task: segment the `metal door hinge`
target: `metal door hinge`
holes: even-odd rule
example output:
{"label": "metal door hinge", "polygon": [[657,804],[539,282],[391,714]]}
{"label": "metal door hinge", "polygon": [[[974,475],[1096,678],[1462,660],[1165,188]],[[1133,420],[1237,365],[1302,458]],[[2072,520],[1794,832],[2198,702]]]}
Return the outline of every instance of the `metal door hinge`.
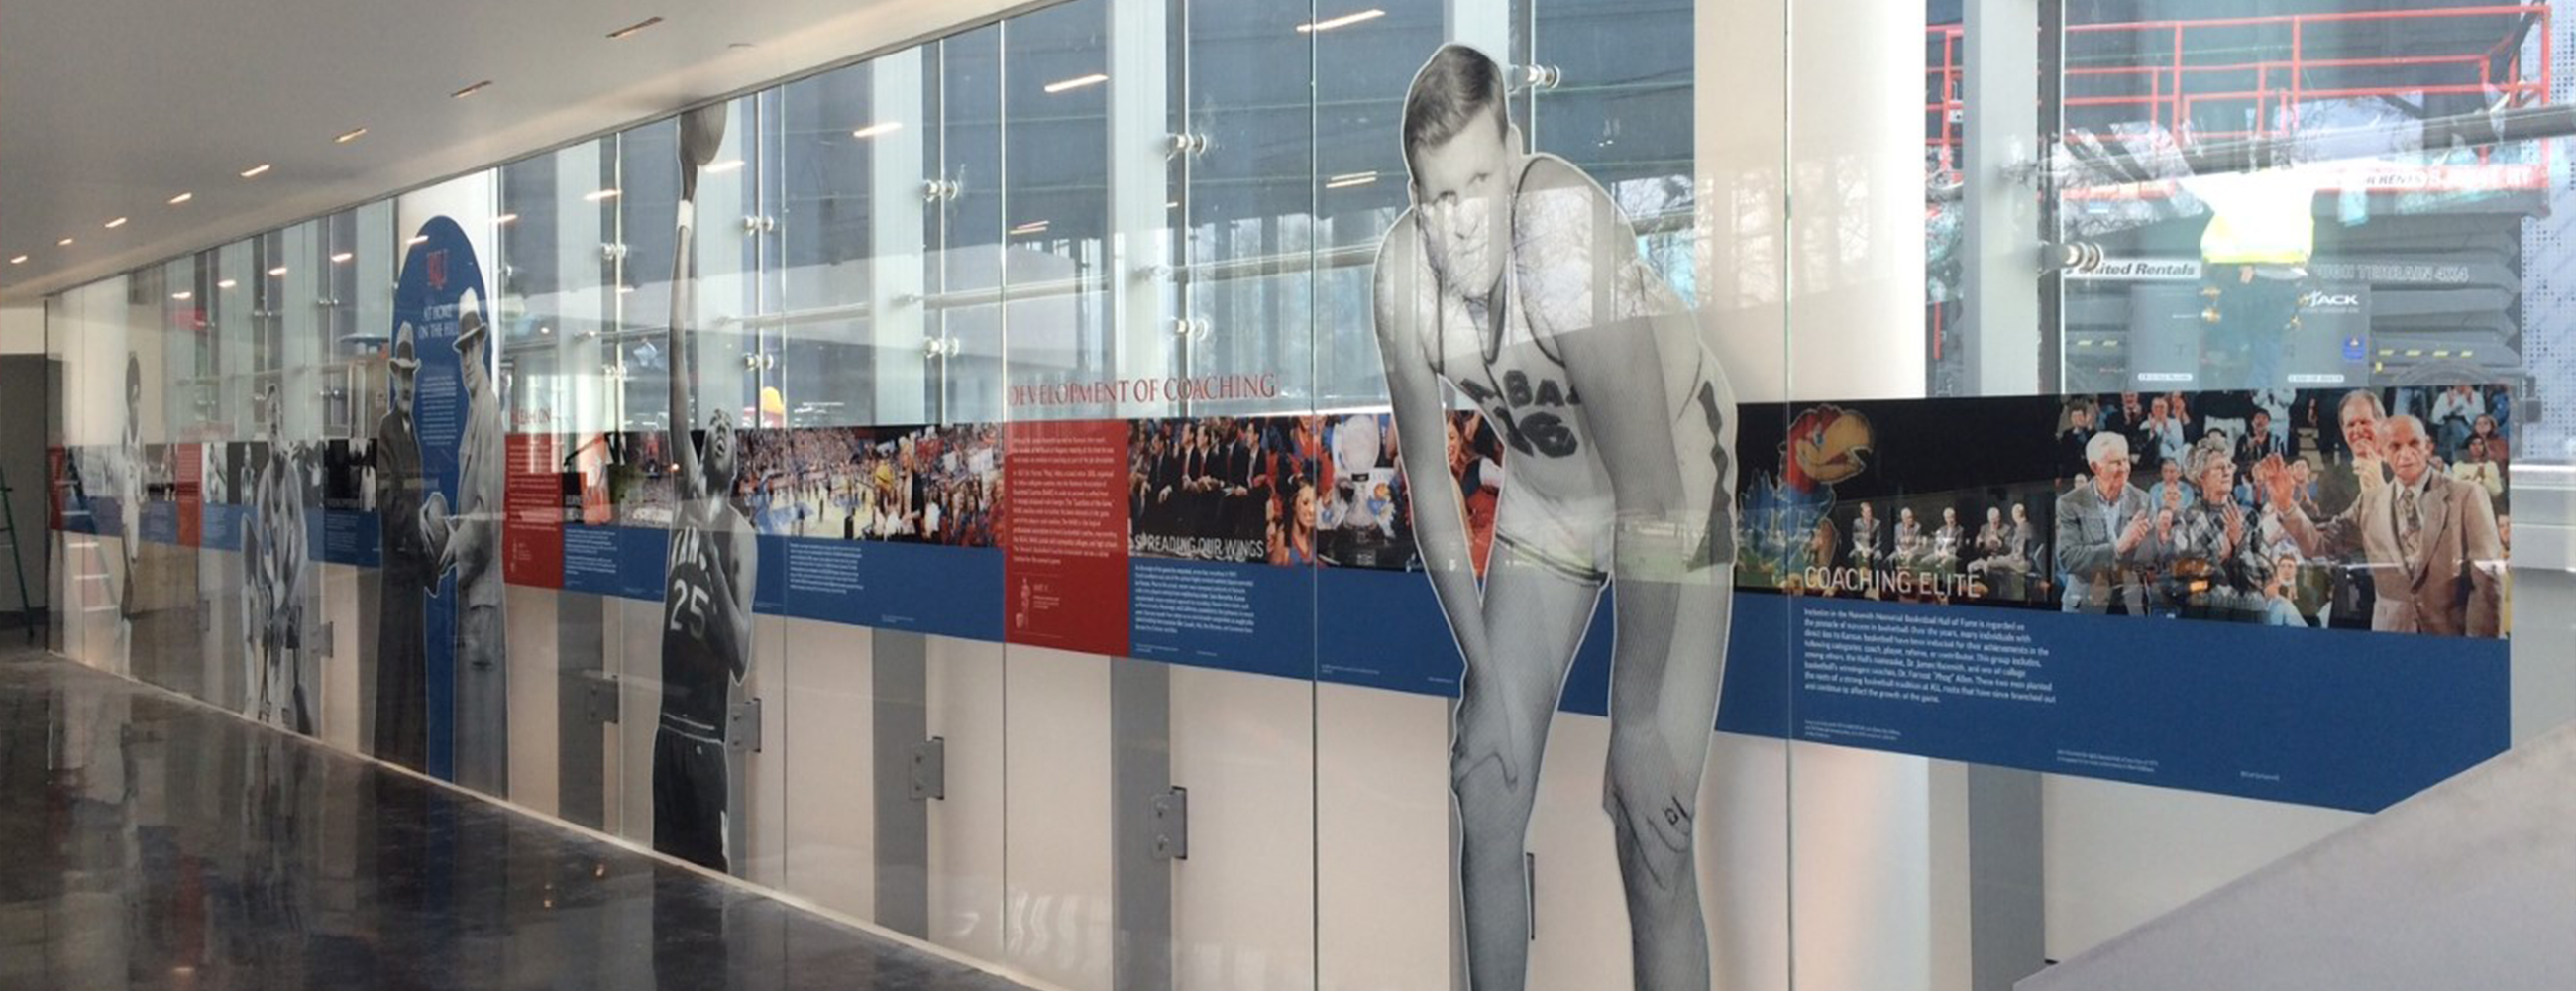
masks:
{"label": "metal door hinge", "polygon": [[914,745],[911,755],[909,797],[915,800],[945,799],[945,758],[943,737],[933,737]]}
{"label": "metal door hinge", "polygon": [[617,724],[621,721],[618,677],[604,672],[590,672],[582,677],[581,691],[584,695],[584,715],[589,722],[601,725]]}
{"label": "metal door hinge", "polygon": [[1153,822],[1153,854],[1156,860],[1179,861],[1188,859],[1188,801],[1186,788],[1174,786],[1165,793],[1154,798],[1152,810]]}
{"label": "metal door hinge", "polygon": [[756,753],[762,752],[763,704],[759,697],[751,697],[729,708],[728,716],[730,725],[727,737],[729,747],[736,751]]}

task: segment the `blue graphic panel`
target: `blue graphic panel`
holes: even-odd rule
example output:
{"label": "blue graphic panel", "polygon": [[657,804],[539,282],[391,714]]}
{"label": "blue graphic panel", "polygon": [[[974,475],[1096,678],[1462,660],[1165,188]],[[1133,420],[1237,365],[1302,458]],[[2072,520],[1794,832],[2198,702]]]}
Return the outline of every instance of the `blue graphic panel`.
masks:
{"label": "blue graphic panel", "polygon": [[[1358,568],[1324,568],[1319,575],[1315,599],[1320,636],[1315,675],[1322,681],[1455,697],[1464,664],[1427,577],[1421,573]],[[1613,638],[1611,597],[1604,591],[1567,677],[1559,707],[1567,711],[1601,714],[1607,713],[1609,658]]]}
{"label": "blue graphic panel", "polygon": [[1132,557],[1131,562],[1131,653],[1139,659],[1303,679],[1312,676],[1314,568]]}
{"label": "blue graphic panel", "polygon": [[998,549],[890,542],[780,537],[762,537],[756,608],[765,613],[878,628],[905,630],[989,641],[1002,639],[1002,555]]}
{"label": "blue graphic panel", "polygon": [[140,540],[149,543],[176,545],[179,541],[180,532],[179,507],[175,502],[147,501],[141,510],[139,524]]}
{"label": "blue graphic panel", "polygon": [[77,499],[65,515],[66,529],[72,532],[84,532],[103,537],[124,537],[122,500],[112,495],[92,495],[87,498],[85,510]]}
{"label": "blue graphic panel", "polygon": [[1798,599],[1787,617],[1796,685],[1794,729],[1799,738],[1937,757],[2360,811],[2376,811],[2501,751],[2508,743],[2508,654],[2506,641],[2057,613],[1964,606],[1931,607],[1857,600]]}
{"label": "blue graphic panel", "polygon": [[564,550],[563,590],[660,602],[669,541],[669,532],[658,528],[606,526],[574,526],[562,530]]}
{"label": "blue graphic panel", "polygon": [[237,551],[241,548],[242,532],[247,513],[246,507],[227,504],[206,504],[201,507],[200,549]]}
{"label": "blue graphic panel", "polygon": [[[397,339],[406,324],[413,329],[418,363],[412,414],[424,488],[442,498],[450,514],[468,511],[460,485],[461,456],[473,398],[458,347],[469,305],[482,306],[487,299],[478,261],[461,226],[442,215],[424,223],[405,254],[396,289],[393,326],[385,328],[388,341]],[[445,779],[452,779],[454,763],[456,633],[460,596],[453,568],[438,575],[434,592],[426,604],[424,658],[428,774]]]}
{"label": "blue graphic panel", "polygon": [[[381,518],[374,512],[359,510],[317,510],[306,513],[307,545],[311,557],[328,563],[373,568],[382,565]],[[212,547],[216,529],[213,519],[214,506],[208,508],[205,540]],[[235,547],[238,543],[238,523],[235,523]]]}

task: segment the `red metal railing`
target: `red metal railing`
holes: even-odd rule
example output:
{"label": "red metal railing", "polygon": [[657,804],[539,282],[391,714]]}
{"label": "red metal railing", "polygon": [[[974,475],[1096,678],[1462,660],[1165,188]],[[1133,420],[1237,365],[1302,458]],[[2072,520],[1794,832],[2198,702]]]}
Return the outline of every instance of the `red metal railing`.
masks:
{"label": "red metal railing", "polygon": [[[2069,111],[2090,110],[2119,120],[2158,123],[2186,142],[2282,136],[2297,131],[2300,109],[2315,100],[2444,95],[2478,96],[2490,108],[2518,108],[2548,103],[2552,76],[2551,9],[2535,3],[2452,8],[2369,11],[2072,25],[2066,29],[2068,47],[2110,49],[2127,53],[2126,65],[2071,67],[2064,76],[2080,92],[2061,101]],[[2346,57],[2312,54],[2312,49],[2336,47],[2336,28],[2367,24],[2455,23],[2477,19],[2497,21],[2497,40],[2478,49],[2382,56]],[[1945,172],[1955,166],[1964,116],[1964,26],[1953,24],[1928,27],[1927,40],[1939,46],[1927,70],[1927,143]],[[2320,70],[2353,77],[2375,69],[2404,70],[2401,76],[2446,66],[2459,68],[2464,81],[2473,69],[2476,82],[2428,84],[2406,80],[2314,86],[2310,77]],[[2194,111],[2232,104],[2248,105],[2247,128],[2207,128]],[[2243,44],[2248,32],[2287,38],[2253,46]],[[2274,49],[2264,57],[2230,57],[2248,47]],[[2493,149],[2481,149],[2480,163],[2488,162]],[[2533,169],[2532,179],[2545,181],[2545,171]]]}

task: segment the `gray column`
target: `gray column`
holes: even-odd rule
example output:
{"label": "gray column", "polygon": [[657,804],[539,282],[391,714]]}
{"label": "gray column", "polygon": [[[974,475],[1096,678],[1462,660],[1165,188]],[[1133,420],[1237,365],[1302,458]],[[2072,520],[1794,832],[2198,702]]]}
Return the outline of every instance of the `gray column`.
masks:
{"label": "gray column", "polygon": [[1971,991],[2010,991],[2015,982],[2042,969],[2045,959],[2045,910],[2041,776],[2038,772],[1972,764],[1966,771],[1970,899],[1969,938]]}
{"label": "gray column", "polygon": [[929,938],[929,798],[913,794],[913,757],[917,747],[927,740],[927,637],[921,633],[876,629],[873,634],[872,710],[874,842],[875,858],[875,923],[917,938]]}
{"label": "gray column", "polygon": [[1173,987],[1173,862],[1157,856],[1155,801],[1171,789],[1170,672],[1166,665],[1127,658],[1111,658],[1111,680],[1113,916],[1112,985],[1113,991],[1166,991]]}
{"label": "gray column", "polygon": [[558,813],[566,820],[593,828],[605,828],[608,784],[604,728],[616,719],[620,708],[616,682],[604,660],[607,629],[603,596],[562,591],[557,600],[558,726]]}

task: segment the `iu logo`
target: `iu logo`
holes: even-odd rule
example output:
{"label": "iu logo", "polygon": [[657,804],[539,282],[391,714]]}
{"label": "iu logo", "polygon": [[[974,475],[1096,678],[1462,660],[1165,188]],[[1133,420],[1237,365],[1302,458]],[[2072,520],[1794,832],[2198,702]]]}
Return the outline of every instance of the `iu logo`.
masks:
{"label": "iu logo", "polygon": [[447,253],[444,249],[429,252],[425,258],[426,270],[426,278],[432,290],[443,290],[448,283],[446,267]]}

